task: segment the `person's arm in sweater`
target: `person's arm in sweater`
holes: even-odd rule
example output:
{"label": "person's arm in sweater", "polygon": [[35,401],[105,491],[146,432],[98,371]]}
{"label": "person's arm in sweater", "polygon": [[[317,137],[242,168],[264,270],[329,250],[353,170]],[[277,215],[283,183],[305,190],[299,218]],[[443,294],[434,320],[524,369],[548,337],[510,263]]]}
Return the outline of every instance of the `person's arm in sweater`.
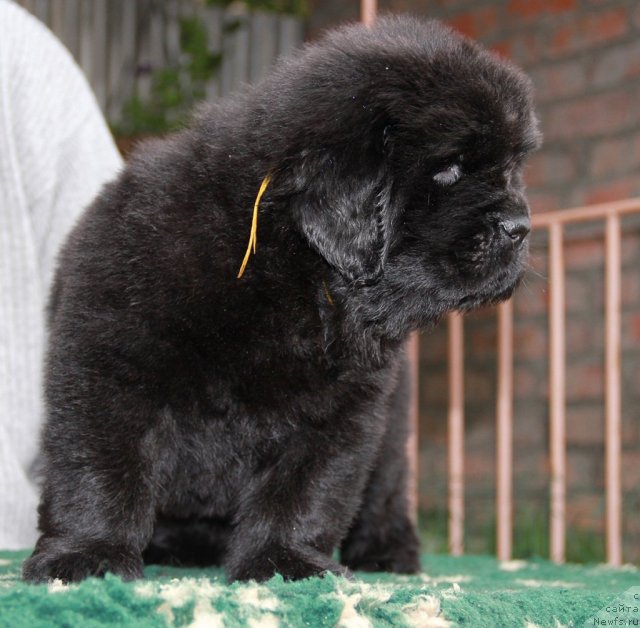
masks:
{"label": "person's arm in sweater", "polygon": [[36,537],[37,488],[32,470],[36,458],[42,417],[41,375],[45,334],[44,313],[58,249],[79,215],[105,182],[112,179],[121,165],[121,160],[98,106],[85,79],[69,53],[42,24],[11,1],[0,1],[0,550],[31,547]]}

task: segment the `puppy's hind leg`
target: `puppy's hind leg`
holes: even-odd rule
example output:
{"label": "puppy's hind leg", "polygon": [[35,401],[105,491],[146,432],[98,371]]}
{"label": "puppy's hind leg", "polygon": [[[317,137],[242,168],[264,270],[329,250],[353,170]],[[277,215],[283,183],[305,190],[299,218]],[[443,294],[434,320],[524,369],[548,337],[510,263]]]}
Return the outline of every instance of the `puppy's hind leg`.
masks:
{"label": "puppy's hind leg", "polygon": [[341,544],[341,560],[350,570],[383,571],[401,573],[416,573],[420,570],[419,543],[415,525],[408,513],[408,460],[406,446],[408,434],[409,416],[410,383],[407,361],[404,362],[397,387],[389,401],[387,427],[377,461],[369,479],[361,508],[346,537]]}

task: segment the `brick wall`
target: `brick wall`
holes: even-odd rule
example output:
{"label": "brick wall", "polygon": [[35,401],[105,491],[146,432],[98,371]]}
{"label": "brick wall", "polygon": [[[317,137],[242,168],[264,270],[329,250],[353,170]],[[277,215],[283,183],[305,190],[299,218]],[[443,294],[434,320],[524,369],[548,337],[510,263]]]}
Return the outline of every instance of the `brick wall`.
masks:
{"label": "brick wall", "polygon": [[[380,11],[405,12],[441,19],[521,65],[531,76],[536,87],[538,107],[545,136],[545,146],[531,163],[527,174],[533,211],[543,211],[638,195],[640,190],[640,4],[631,0],[380,0]],[[307,35],[312,38],[331,25],[358,18],[358,3],[339,0],[313,0]]]}
{"label": "brick wall", "polygon": [[[441,19],[521,65],[534,80],[545,145],[531,161],[526,176],[533,212],[539,212],[640,195],[640,3],[628,0],[380,0],[381,11],[407,12]],[[603,242],[601,225],[567,229],[567,409],[569,558],[596,558],[602,555],[604,458],[603,445]],[[514,434],[516,549],[546,552],[545,531],[548,503],[548,411],[546,234],[537,233],[532,242],[532,269],[515,299],[515,378],[516,412]],[[466,327],[466,362],[467,546],[474,551],[490,551],[493,536],[495,383],[495,315],[491,310],[469,315]],[[625,528],[625,560],[640,560],[640,424],[640,220],[625,219],[623,298],[623,412]],[[446,509],[446,329],[443,324],[422,338],[421,445],[421,506],[428,514]],[[357,19],[358,3],[339,0],[313,0],[308,32],[310,39],[332,24]]]}

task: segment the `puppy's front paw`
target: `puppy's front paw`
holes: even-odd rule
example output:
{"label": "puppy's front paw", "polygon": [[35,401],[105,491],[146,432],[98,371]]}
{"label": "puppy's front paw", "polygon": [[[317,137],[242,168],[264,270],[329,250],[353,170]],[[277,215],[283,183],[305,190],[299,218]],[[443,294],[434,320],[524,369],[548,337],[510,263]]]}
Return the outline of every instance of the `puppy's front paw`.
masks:
{"label": "puppy's front paw", "polygon": [[417,549],[405,547],[379,547],[371,549],[358,555],[348,556],[343,555],[342,559],[348,567],[355,571],[360,571],[375,572],[380,571],[404,574],[412,574],[419,573],[421,569],[419,553]]}
{"label": "puppy's front paw", "polygon": [[351,579],[353,574],[345,567],[318,552],[311,550],[297,550],[273,546],[252,557],[245,557],[236,564],[227,566],[227,574],[230,582],[238,580],[244,581],[249,580],[264,581],[269,579],[276,574],[280,574],[285,580],[298,580],[315,576],[323,576],[330,573]]}
{"label": "puppy's front paw", "polygon": [[382,571],[405,574],[415,574],[421,571],[420,560],[419,543],[416,535],[411,527],[407,526],[401,534],[383,540],[369,537],[361,538],[351,538],[348,543],[343,546],[341,553],[341,561],[354,571]]}
{"label": "puppy's front paw", "polygon": [[40,540],[37,550],[24,562],[22,574],[25,581],[33,583],[39,583],[46,582],[51,579],[59,579],[66,583],[80,581],[88,577],[103,577],[107,571],[126,580],[132,580],[143,577],[143,563],[140,554],[122,547],[101,543],[67,544],[59,541],[50,543]]}

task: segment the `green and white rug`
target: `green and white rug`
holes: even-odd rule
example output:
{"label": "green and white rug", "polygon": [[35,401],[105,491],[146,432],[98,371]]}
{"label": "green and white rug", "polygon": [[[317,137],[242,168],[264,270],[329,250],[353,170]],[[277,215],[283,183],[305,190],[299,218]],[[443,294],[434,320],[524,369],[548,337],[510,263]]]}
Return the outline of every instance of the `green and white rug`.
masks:
{"label": "green and white rug", "polygon": [[425,627],[466,626],[482,628],[487,627],[631,626],[640,624],[640,573],[636,567],[617,569],[600,566],[554,565],[544,560],[500,562],[491,557],[471,556],[456,558],[440,555],[428,555],[423,558],[424,573],[417,576],[394,576],[386,574],[358,574],[354,582],[330,576],[286,584],[278,576],[263,585],[252,583],[227,585],[220,569],[195,570],[155,567],[146,568],[146,580],[126,584],[109,575],[103,580],[91,579],[78,585],[66,586],[57,581],[44,585],[26,585],[19,580],[21,562],[27,553],[3,552],[0,556],[0,628],[77,627],[88,628],[103,626],[138,627],[192,626],[199,628],[259,628],[312,627],[375,628],[392,626]]}

